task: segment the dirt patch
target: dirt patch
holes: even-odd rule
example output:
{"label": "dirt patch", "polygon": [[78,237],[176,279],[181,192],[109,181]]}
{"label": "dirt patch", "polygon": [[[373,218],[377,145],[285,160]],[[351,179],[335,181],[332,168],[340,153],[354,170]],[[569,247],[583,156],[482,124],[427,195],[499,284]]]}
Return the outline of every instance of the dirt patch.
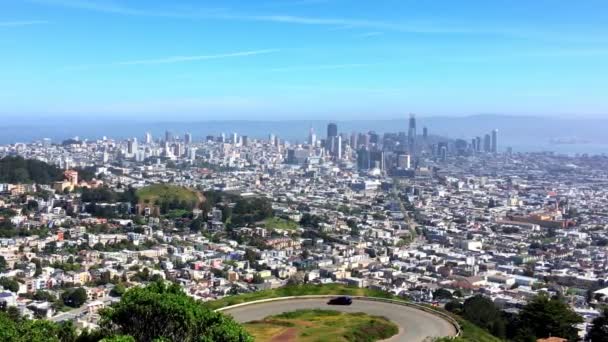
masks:
{"label": "dirt patch", "polygon": [[298,331],[296,328],[289,328],[280,334],[274,337],[269,341],[272,342],[295,342],[296,340],[297,335]]}

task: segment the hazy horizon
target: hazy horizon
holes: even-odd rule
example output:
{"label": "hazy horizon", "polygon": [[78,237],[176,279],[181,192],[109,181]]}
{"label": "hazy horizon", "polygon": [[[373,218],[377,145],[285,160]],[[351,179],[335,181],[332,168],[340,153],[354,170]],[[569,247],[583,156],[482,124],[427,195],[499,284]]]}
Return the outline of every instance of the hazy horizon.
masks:
{"label": "hazy horizon", "polygon": [[[150,132],[157,138],[164,136],[166,130],[177,136],[189,131],[197,142],[209,135],[229,134],[234,132],[256,138],[266,138],[270,132],[292,142],[303,142],[312,126],[320,138],[325,138],[327,122],[336,122],[341,133],[375,131],[379,133],[407,131],[407,116],[398,119],[336,120],[305,120],[301,119],[281,120],[223,120],[161,121],[127,118],[119,120],[107,119],[101,120],[91,117],[74,118],[68,121],[62,120],[37,120],[30,118],[20,122],[6,120],[0,123],[0,143],[30,142],[50,137],[54,143],[77,136],[83,139],[98,139],[104,136],[117,139],[142,138],[145,132]],[[464,139],[468,141],[475,136],[482,136],[494,129],[499,129],[499,149],[504,150],[510,146],[517,152],[552,151],[569,154],[581,153],[600,154],[608,154],[608,137],[605,133],[605,127],[608,127],[608,118],[553,118],[526,116],[492,115],[475,115],[463,117],[425,116],[417,115],[419,135],[422,131],[422,127],[428,127],[429,134],[442,136],[454,139]],[[575,140],[575,143],[559,144],[552,143],[553,139]]]}

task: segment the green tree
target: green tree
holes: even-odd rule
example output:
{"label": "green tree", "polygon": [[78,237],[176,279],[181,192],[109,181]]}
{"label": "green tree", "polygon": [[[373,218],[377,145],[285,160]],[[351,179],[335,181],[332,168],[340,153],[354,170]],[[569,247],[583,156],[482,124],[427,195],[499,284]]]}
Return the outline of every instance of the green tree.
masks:
{"label": "green tree", "polygon": [[592,326],[588,334],[587,339],[590,342],[608,342],[608,308],[605,308],[601,316],[594,319],[592,323]]}
{"label": "green tree", "polygon": [[264,279],[259,273],[255,273],[252,279],[252,282],[255,284],[260,284],[264,283]]}
{"label": "green tree", "polygon": [[38,258],[34,258],[31,260],[35,265],[35,271],[34,276],[36,277],[42,274],[42,267],[41,262]]}
{"label": "green tree", "polygon": [[81,288],[74,288],[64,291],[61,297],[65,305],[72,307],[77,308],[83,305],[86,301],[88,297],[85,289],[80,287]]}
{"label": "green tree", "polygon": [[199,217],[191,221],[190,226],[189,226],[192,232],[197,232],[201,231],[205,227],[204,225],[205,223],[203,219]]}
{"label": "green tree", "polygon": [[529,302],[522,310],[519,317],[521,324],[520,328],[531,332],[535,338],[546,338],[552,336],[565,338],[571,341],[577,341],[577,333],[576,324],[583,322],[582,318],[577,314],[564,302],[558,298],[550,298],[545,295],[539,295]]}
{"label": "green tree", "polygon": [[445,308],[446,310],[455,314],[460,315],[462,314],[463,306],[460,302],[456,300],[449,301],[451,302],[446,303]]}
{"label": "green tree", "polygon": [[121,297],[126,291],[126,287],[122,284],[118,284],[114,286],[110,292],[110,295],[114,297]]}
{"label": "green tree", "polygon": [[301,218],[299,223],[302,227],[311,228],[309,227],[315,228],[319,228],[320,223],[323,221],[322,218],[316,215],[312,215],[308,213],[304,213]]}
{"label": "green tree", "polygon": [[20,318],[16,320],[12,318],[6,313],[0,311],[0,341],[7,342],[72,342],[76,341],[76,333],[73,324],[70,322],[61,323],[59,324],[44,320],[29,320]]}
{"label": "green tree", "polygon": [[271,202],[269,199],[261,197],[257,197],[253,198],[238,198],[232,211],[230,219],[232,224],[236,226],[256,223],[257,222],[273,216],[273,212]]}
{"label": "green tree", "polygon": [[13,279],[5,277],[1,277],[3,278],[0,278],[0,286],[1,286],[8,290],[16,293],[19,289],[19,283]]}
{"label": "green tree", "polygon": [[288,278],[287,283],[288,286],[301,285],[305,283],[305,276],[304,272],[297,272],[297,273],[293,275]]}
{"label": "green tree", "polygon": [[17,323],[10,318],[6,313],[0,311],[0,341],[18,341],[19,336],[19,332],[18,328]]}
{"label": "green tree", "polygon": [[453,297],[452,293],[446,289],[440,288],[433,292],[433,298],[439,300],[445,300],[443,299],[451,300]]}
{"label": "green tree", "polygon": [[104,203],[112,203],[116,202],[118,197],[117,193],[108,187],[98,187],[100,188],[90,189],[86,188],[82,189],[81,198],[82,202]]}
{"label": "green tree", "polygon": [[6,271],[8,266],[6,261],[4,257],[2,256],[0,256],[0,273],[2,273]]}
{"label": "green tree", "polygon": [[503,320],[501,312],[491,300],[484,296],[478,295],[465,300],[462,310],[462,316],[469,321],[480,327],[485,329],[497,337],[504,338],[505,334],[505,321]]}
{"label": "green tree", "polygon": [[208,308],[187,295],[182,290],[179,285],[172,285],[168,286],[162,282],[155,282],[143,288],[133,288],[126,292],[122,297],[120,302],[109,308],[102,311],[102,327],[116,335],[129,335],[138,341],[147,342],[162,338],[170,341],[199,342],[248,342],[253,340],[247,332],[231,318]]}
{"label": "green tree", "polygon": [[248,261],[251,268],[257,261],[258,256],[256,252],[253,250],[249,248],[245,250],[244,259]]}
{"label": "green tree", "polygon": [[38,290],[33,296],[33,299],[39,301],[43,301],[54,302],[57,300],[56,296],[47,291],[42,290]]}
{"label": "green tree", "polygon": [[350,229],[350,235],[354,237],[359,236],[360,236],[360,230],[355,220],[351,219],[347,219],[347,224]]}
{"label": "green tree", "polygon": [[136,342],[136,341],[133,337],[129,336],[122,335],[120,336],[115,336],[102,339],[100,342]]}
{"label": "green tree", "polygon": [[48,184],[54,181],[61,180],[63,176],[62,170],[56,167],[41,161],[32,159],[25,159],[21,157],[14,157],[11,156],[0,159],[0,183],[31,183]]}

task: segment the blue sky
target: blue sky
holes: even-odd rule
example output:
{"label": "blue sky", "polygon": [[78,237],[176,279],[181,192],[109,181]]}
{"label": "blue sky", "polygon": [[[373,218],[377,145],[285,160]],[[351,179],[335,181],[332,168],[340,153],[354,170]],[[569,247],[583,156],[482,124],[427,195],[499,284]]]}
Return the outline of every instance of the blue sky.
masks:
{"label": "blue sky", "polygon": [[413,112],[423,115],[465,115],[485,113],[529,115],[569,115],[600,116],[608,114],[608,1],[534,0],[455,1],[451,0],[290,0],[208,1],[0,0],[0,115],[57,116],[98,116],[211,120],[226,119],[330,119],[395,118]]}

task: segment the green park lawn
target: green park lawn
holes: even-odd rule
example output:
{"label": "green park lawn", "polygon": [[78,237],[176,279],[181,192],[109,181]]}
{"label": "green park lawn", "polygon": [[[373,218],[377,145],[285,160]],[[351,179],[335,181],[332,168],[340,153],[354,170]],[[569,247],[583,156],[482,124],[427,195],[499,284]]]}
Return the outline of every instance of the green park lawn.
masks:
{"label": "green park lawn", "polygon": [[368,315],[364,313],[344,313],[332,310],[316,310],[299,310],[265,318],[264,320],[252,322],[244,324],[245,329],[258,341],[311,342],[315,341],[370,342],[386,339],[398,333],[398,327],[393,323],[382,317]]}
{"label": "green park lawn", "polygon": [[299,226],[300,225],[296,222],[288,219],[285,219],[277,217],[272,217],[264,220],[263,223],[264,227],[268,229],[294,230],[298,228]]}

